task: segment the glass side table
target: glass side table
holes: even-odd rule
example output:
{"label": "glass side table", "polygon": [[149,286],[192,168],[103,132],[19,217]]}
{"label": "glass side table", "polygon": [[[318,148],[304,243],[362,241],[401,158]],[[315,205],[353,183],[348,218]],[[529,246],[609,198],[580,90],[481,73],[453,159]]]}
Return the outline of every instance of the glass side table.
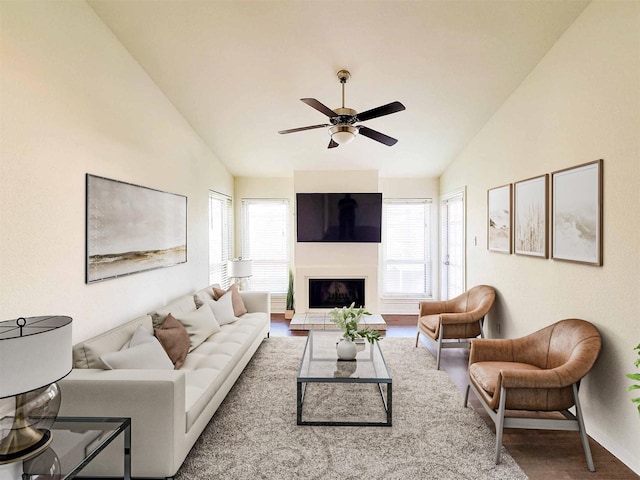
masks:
{"label": "glass side table", "polygon": [[51,479],[60,480],[72,479],[120,434],[124,434],[124,450],[123,454],[124,470],[124,480],[131,480],[131,418],[97,417],[58,417],[50,429],[53,439],[49,447],[38,455],[26,460],[12,464],[0,465],[0,480],[9,479],[14,480],[47,480]]}

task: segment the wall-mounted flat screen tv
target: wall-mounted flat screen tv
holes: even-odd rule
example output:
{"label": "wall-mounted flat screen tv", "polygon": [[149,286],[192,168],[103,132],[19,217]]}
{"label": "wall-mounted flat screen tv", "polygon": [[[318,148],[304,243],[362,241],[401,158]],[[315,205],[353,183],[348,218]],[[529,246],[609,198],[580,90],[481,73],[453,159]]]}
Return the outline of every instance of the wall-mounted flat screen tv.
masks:
{"label": "wall-mounted flat screen tv", "polygon": [[297,193],[297,242],[347,242],[380,243],[381,239],[382,193]]}

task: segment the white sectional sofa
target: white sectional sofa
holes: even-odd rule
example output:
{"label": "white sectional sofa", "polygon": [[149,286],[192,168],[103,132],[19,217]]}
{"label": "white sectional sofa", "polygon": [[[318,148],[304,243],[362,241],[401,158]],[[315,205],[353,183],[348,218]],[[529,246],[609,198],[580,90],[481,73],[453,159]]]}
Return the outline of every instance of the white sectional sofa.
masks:
{"label": "white sectional sofa", "polygon": [[[69,376],[59,382],[62,393],[60,416],[119,417],[132,417],[132,476],[136,478],[167,478],[175,475],[192,447],[263,340],[270,332],[270,297],[268,292],[245,291],[239,292],[247,312],[231,323],[220,325],[219,330],[190,351],[180,369],[174,369],[170,359],[169,368],[122,368],[108,369],[102,359],[123,356],[119,352],[126,351],[140,325],[148,333],[161,324],[168,313],[178,317],[194,316],[201,306],[213,300],[213,285],[191,295],[181,297],[168,305],[74,346],[74,368]],[[110,477],[123,475],[123,442],[117,441],[103,452],[83,471],[82,475]]]}

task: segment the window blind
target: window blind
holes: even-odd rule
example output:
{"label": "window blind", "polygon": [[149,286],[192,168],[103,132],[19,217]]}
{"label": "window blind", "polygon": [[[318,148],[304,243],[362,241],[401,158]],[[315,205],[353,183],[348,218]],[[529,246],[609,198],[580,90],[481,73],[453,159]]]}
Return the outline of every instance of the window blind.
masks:
{"label": "window blind", "polygon": [[242,199],[242,206],[243,224],[242,222],[243,256],[252,260],[252,276],[248,282],[252,290],[265,290],[271,292],[272,299],[277,301],[284,300],[288,286],[289,258],[289,201],[285,199]]}
{"label": "window blind", "polygon": [[412,298],[420,298],[432,296],[431,276],[430,231],[431,199],[385,199],[383,203],[383,297]]}
{"label": "window blind", "polygon": [[227,261],[232,257],[233,233],[233,210],[231,197],[210,190],[209,195],[209,280],[210,284],[220,284],[224,289],[230,285],[227,268]]}

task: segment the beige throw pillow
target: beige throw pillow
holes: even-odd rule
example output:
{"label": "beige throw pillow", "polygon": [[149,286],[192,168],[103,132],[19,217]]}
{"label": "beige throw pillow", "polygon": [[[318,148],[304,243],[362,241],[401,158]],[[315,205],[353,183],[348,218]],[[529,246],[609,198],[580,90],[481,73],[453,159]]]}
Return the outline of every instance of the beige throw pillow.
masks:
{"label": "beige throw pillow", "polygon": [[205,306],[209,306],[219,324],[223,325],[235,322],[238,318],[234,315],[234,311],[232,303],[232,292],[230,291],[223,295],[216,301],[209,300],[205,302]]}
{"label": "beige throw pillow", "polygon": [[158,339],[174,365],[174,369],[178,369],[183,365],[191,344],[189,335],[182,323],[169,314],[166,318],[161,327],[154,330],[154,334]]}
{"label": "beige throw pillow", "polygon": [[107,369],[173,369],[174,365],[158,340],[145,328],[140,325],[131,339],[129,348],[113,352],[106,353],[100,356],[100,359]]}
{"label": "beige throw pillow", "polygon": [[205,304],[195,311],[186,313],[170,314],[181,323],[185,328],[190,340],[190,346],[189,353],[196,348],[212,335],[220,331],[220,325],[216,317],[209,306]]}
{"label": "beige throw pillow", "polygon": [[232,296],[232,302],[234,314],[237,318],[238,317],[248,312],[236,285],[232,284],[227,290],[222,290],[224,289],[213,287],[214,299],[217,301],[224,295],[228,292],[231,292]]}

